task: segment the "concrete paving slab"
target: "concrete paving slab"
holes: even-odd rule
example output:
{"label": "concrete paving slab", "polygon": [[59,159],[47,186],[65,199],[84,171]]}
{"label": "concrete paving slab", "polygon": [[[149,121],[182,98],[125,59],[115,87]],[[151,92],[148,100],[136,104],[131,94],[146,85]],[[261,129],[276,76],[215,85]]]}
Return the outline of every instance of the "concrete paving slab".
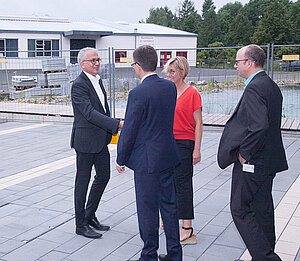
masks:
{"label": "concrete paving slab", "polygon": [[[133,244],[129,244],[123,245],[116,250],[117,251],[112,252],[111,256],[112,255],[121,258],[121,260],[127,260],[132,258],[140,253],[141,249],[141,247]],[[107,258],[103,259],[106,260]]]}
{"label": "concrete paving slab", "polygon": [[[70,240],[64,243],[58,245],[55,249],[57,251],[69,254],[69,255],[79,250],[90,242],[94,240],[83,237],[75,236]],[[72,230],[75,231],[75,229]],[[101,240],[100,238],[99,240]]]}
{"label": "concrete paving slab", "polygon": [[227,246],[235,248],[240,248],[241,250],[245,249],[244,243],[243,243],[241,238],[236,228],[232,222],[224,231],[215,241],[214,243],[220,245]]}
{"label": "concrete paving slab", "polygon": [[[21,178],[14,184],[0,188],[0,260],[27,261],[52,261],[61,260],[65,261],[88,260],[122,261],[132,258],[138,258],[143,245],[138,232],[136,211],[133,172],[129,170],[122,174],[118,174],[114,168],[116,155],[116,145],[110,145],[111,161],[111,178],[96,214],[101,222],[112,227],[111,231],[105,232],[102,239],[94,240],[75,235],[73,192],[75,170],[74,151],[69,148],[71,125],[51,124],[47,126],[28,123],[7,122],[0,125],[0,141],[2,145],[0,156],[7,164],[0,167],[0,187],[8,179],[14,178],[16,174],[37,173],[26,180]],[[229,206],[229,201],[232,166],[222,171],[216,163],[216,152],[222,129],[214,128],[205,128],[203,137],[202,150],[202,162],[194,167],[194,186],[195,212],[194,229],[197,234],[198,244],[190,246],[183,246],[184,261],[193,261],[197,260],[206,261],[231,261],[240,257],[244,253],[245,247],[232,222]],[[284,142],[290,167],[288,171],[278,174],[274,181],[274,197],[275,205],[283,208],[276,210],[276,229],[279,229],[277,249],[283,260],[299,259],[299,243],[297,239],[300,217],[299,201],[300,195],[300,189],[297,182],[300,172],[300,135],[284,134]],[[160,229],[160,244],[159,253],[166,253],[165,238],[164,232]]]}
{"label": "concrete paving slab", "polygon": [[87,253],[89,253],[88,256],[89,261],[97,261],[102,259],[109,255],[111,253],[118,249],[121,245],[132,237],[132,235],[127,234],[114,231],[110,231],[109,233],[105,233],[105,236],[102,238],[93,240],[78,250],[68,257],[70,260],[79,261],[85,260],[87,256]]}
{"label": "concrete paving slab", "polygon": [[1,242],[0,249],[0,253],[3,254],[7,254],[19,248],[25,244],[26,243],[18,240],[12,239],[11,240],[7,240],[3,242]]}
{"label": "concrete paving slab", "polygon": [[48,253],[40,258],[39,261],[60,261],[65,260],[65,259],[68,255],[68,254],[56,251],[52,251]]}
{"label": "concrete paving slab", "polygon": [[231,223],[232,223],[232,218],[231,213],[230,213],[227,211],[222,211],[215,216],[214,217],[210,223],[210,225],[215,225],[219,226],[226,227]]}
{"label": "concrete paving slab", "polygon": [[224,227],[223,227],[209,224],[203,228],[200,232],[201,232],[201,234],[209,235],[213,236],[218,237],[223,233],[225,229]]}
{"label": "concrete paving slab", "polygon": [[231,247],[222,245],[212,244],[211,246],[207,248],[205,252],[196,260],[201,261],[219,261],[221,260],[232,261],[236,259],[242,254],[243,250],[239,248]]}
{"label": "concrete paving slab", "polygon": [[213,242],[215,241],[216,237],[216,236],[201,234],[202,233],[198,233],[197,236],[197,240],[198,244],[196,245],[187,245],[183,248],[183,252],[185,256],[186,255],[190,257],[196,258],[196,259],[200,257]]}
{"label": "concrete paving slab", "polygon": [[8,261],[14,261],[35,260],[43,256],[52,250],[57,247],[57,244],[55,243],[39,239],[30,242],[12,252],[8,254],[3,256],[2,259]]}

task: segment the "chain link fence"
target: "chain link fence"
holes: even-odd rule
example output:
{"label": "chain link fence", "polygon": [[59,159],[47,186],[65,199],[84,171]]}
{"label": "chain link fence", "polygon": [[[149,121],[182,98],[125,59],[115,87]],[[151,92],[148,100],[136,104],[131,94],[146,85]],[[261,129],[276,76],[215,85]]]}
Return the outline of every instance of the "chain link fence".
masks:
{"label": "chain link fence", "polygon": [[[72,122],[72,111],[70,93],[72,83],[81,72],[80,66],[77,62],[77,56],[78,50],[59,51],[59,56],[39,56],[27,58],[27,52],[19,52],[19,57],[0,57],[0,117],[8,120],[57,121]],[[234,61],[236,53],[240,46],[234,47],[217,47],[193,49],[182,52],[178,49],[157,49],[159,60],[157,70],[158,76],[165,77],[163,67],[169,58],[180,55],[187,57],[190,65],[190,71],[186,80],[197,89],[202,96],[204,113],[215,115],[228,115],[232,113],[243,91],[244,79],[240,78],[234,68]],[[122,118],[124,117],[128,93],[140,83],[131,66],[133,49],[119,49],[109,48],[98,50],[101,58],[100,74],[108,93],[109,102],[113,117]],[[299,61],[289,61],[282,59],[282,55],[300,55],[300,45],[274,45],[269,44],[263,46],[267,55],[265,70],[278,84],[282,91],[284,100],[282,117],[300,119],[300,70]]]}

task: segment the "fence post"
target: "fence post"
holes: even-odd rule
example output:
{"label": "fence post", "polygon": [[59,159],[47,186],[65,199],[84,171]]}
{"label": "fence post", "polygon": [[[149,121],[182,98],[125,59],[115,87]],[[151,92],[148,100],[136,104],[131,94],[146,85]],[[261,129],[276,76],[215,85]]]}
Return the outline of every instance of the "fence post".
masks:
{"label": "fence post", "polygon": [[274,43],[272,43],[271,46],[271,79],[273,79],[273,65],[274,51]]}
{"label": "fence post", "polygon": [[225,82],[227,79],[227,64],[228,60],[226,58],[224,61],[225,77]]}
{"label": "fence post", "polygon": [[[7,60],[6,60],[5,65],[6,76],[7,82],[7,89],[9,93],[10,89],[9,74],[7,68]],[[5,60],[6,58],[6,57],[5,55]]]}
{"label": "fence post", "polygon": [[270,43],[268,43],[267,48],[267,73],[269,76],[269,70],[270,56]]}
{"label": "fence post", "polygon": [[[201,73],[201,66],[202,62],[200,58],[199,64],[199,68],[198,77],[198,81],[200,81]],[[196,65],[197,67],[197,64]]]}
{"label": "fence post", "polygon": [[115,76],[116,78],[115,73],[115,64],[114,60],[115,62],[114,53],[114,48],[112,47],[112,74],[113,89],[112,92],[113,90],[113,94],[112,98],[113,100],[112,115],[114,119],[115,117],[115,79],[116,81]]}
{"label": "fence post", "polygon": [[111,55],[111,49],[109,46],[108,51],[109,67],[109,71],[108,69],[109,75],[109,89],[110,105],[109,103],[111,109],[112,107],[112,70]]}

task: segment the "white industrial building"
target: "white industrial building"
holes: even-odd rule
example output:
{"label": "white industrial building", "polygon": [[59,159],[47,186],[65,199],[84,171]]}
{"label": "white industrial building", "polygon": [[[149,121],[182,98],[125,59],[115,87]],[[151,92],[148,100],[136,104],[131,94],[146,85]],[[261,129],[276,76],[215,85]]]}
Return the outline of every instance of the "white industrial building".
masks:
{"label": "white industrial building", "polygon": [[[138,46],[146,44],[151,45],[157,50],[159,58],[159,62],[158,66],[163,66],[169,58],[176,56],[186,56],[192,66],[196,64],[196,57],[197,35],[195,34],[166,27],[153,24],[140,23],[138,24],[130,24],[123,22],[111,22],[96,18],[88,22],[74,22],[64,18],[8,16],[0,15],[0,57],[6,58],[10,62],[6,64],[7,69],[22,69],[35,67],[40,68],[40,61],[45,58],[61,56],[66,58],[67,63],[76,63],[77,54],[79,49],[88,46],[101,50],[100,54],[103,62],[108,64],[110,56],[110,61],[114,61],[116,67],[128,67],[133,50]],[[29,63],[27,58],[33,62]]]}

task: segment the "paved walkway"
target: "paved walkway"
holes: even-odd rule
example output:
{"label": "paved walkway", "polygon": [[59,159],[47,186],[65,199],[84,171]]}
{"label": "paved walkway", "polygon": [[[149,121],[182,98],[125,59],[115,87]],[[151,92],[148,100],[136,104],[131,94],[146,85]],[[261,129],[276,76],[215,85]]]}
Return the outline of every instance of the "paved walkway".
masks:
{"label": "paved walkway", "polygon": [[[116,145],[110,145],[112,165],[111,179],[105,192],[97,214],[98,218],[104,223],[112,226],[111,230],[104,233],[103,238],[94,240],[75,235],[74,230],[73,188],[75,167],[74,151],[69,148],[69,141],[71,125],[8,122],[0,124],[0,156],[1,160],[0,173],[0,261],[87,261],[125,261],[132,258],[138,258],[142,245],[138,232],[133,179],[133,173],[129,170],[122,174],[118,174],[114,167],[116,152]],[[233,224],[229,209],[229,199],[231,176],[231,168],[220,170],[216,162],[216,151],[222,129],[212,128],[205,128],[202,147],[202,162],[196,166],[194,179],[195,215],[194,227],[197,233],[198,245],[183,247],[184,261],[231,261],[242,256],[249,259],[243,243]],[[287,133],[283,136],[290,167],[289,170],[278,174],[274,181],[274,198],[276,209],[277,252],[284,261],[300,260],[299,248],[300,242],[300,177],[300,134]],[[165,236],[161,230],[159,253],[165,253]]]}

